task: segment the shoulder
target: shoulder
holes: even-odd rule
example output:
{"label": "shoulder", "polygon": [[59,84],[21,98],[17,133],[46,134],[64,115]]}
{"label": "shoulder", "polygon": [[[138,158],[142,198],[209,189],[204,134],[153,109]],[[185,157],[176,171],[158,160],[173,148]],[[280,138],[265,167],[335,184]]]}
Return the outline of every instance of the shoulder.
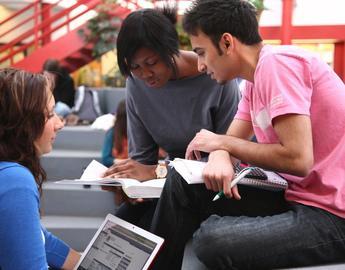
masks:
{"label": "shoulder", "polygon": [[3,192],[6,191],[15,189],[19,188],[23,188],[33,190],[36,192],[37,188],[35,180],[31,172],[25,167],[17,163],[13,162],[0,162],[0,188]]}
{"label": "shoulder", "polygon": [[207,86],[216,89],[222,90],[229,89],[233,89],[238,90],[238,84],[236,80],[237,79],[230,80],[223,84],[219,84],[216,80],[214,80],[208,75],[204,73],[196,77],[196,79],[200,85]]}
{"label": "shoulder", "polygon": [[291,70],[297,65],[310,65],[314,60],[318,59],[317,56],[300,48],[293,46],[288,45],[286,46],[280,46],[272,47],[274,46],[265,45],[262,49],[259,59],[258,68],[264,69],[272,69],[270,70],[276,69],[277,66],[283,66],[290,67]]}
{"label": "shoulder", "polygon": [[144,88],[146,87],[143,81],[138,79],[133,76],[134,77],[128,77],[126,81],[126,87],[127,91],[131,92],[135,89],[140,88]]}

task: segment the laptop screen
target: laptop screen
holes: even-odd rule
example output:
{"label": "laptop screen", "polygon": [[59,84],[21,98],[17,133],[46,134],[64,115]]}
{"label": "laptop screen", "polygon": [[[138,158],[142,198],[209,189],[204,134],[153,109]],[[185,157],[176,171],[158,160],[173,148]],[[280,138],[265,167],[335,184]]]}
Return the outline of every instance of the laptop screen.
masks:
{"label": "laptop screen", "polygon": [[120,225],[108,220],[105,224],[85,256],[79,265],[78,270],[90,270],[94,269],[101,270],[110,270],[114,269],[129,270],[135,270],[142,269],[157,245],[158,244]]}

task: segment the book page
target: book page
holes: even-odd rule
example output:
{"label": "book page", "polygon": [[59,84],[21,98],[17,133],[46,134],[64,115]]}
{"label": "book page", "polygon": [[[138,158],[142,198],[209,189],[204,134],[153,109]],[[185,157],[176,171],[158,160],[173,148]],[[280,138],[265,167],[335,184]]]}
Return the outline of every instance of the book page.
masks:
{"label": "book page", "polygon": [[128,179],[124,179],[123,183],[124,183],[122,187],[127,196],[131,198],[159,198],[165,183],[165,179],[154,179],[143,182],[139,182],[135,183],[133,181],[129,181],[127,182]]}
{"label": "book page", "polygon": [[173,164],[172,165],[179,174],[184,178],[186,182],[190,184],[194,184],[203,183],[202,174],[204,168],[206,164],[206,162],[176,158],[171,162]]}
{"label": "book page", "polygon": [[81,177],[76,181],[90,180],[101,179],[103,175],[107,170],[108,168],[102,164],[95,160],[92,160],[85,170],[84,171]]}

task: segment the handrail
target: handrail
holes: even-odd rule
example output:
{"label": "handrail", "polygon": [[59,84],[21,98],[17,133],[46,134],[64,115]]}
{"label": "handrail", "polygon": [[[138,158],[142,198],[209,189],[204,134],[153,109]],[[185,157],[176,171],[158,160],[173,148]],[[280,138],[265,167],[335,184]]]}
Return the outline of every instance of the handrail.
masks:
{"label": "handrail", "polygon": [[1,20],[0,25],[5,23],[14,18],[15,17],[19,16],[20,15],[31,8],[35,5],[40,2],[40,0],[36,0],[36,1],[28,5],[22,9],[19,10],[2,21]]}
{"label": "handrail", "polygon": [[[50,25],[53,22],[65,16],[66,14],[82,4],[83,4],[90,1],[91,0],[80,0],[77,2],[72,6],[68,8],[67,8],[60,12],[52,16],[48,19],[43,22],[42,22],[36,26],[37,30],[41,30],[46,27]],[[33,34],[34,34],[35,28],[35,27],[34,27],[13,40],[0,48],[0,53],[17,44],[21,41],[29,37]]]}
{"label": "handrail", "polygon": [[[39,42],[43,40],[53,32],[61,28],[69,25],[71,21],[72,21],[93,9],[102,1],[100,0],[77,0],[75,4],[57,13],[43,21],[38,22],[38,17],[52,5],[38,11],[36,10],[33,15],[26,19],[21,21],[18,26],[12,27],[12,30],[33,19],[34,21],[34,26],[3,46],[0,46],[0,54],[6,51],[10,52],[6,54],[0,60],[1,63],[9,59],[11,64],[13,64],[13,59],[15,55],[24,51],[31,46],[34,46],[35,51],[40,44]],[[2,22],[6,22],[33,7],[37,9],[39,0],[34,2],[6,19]],[[128,0],[126,1],[118,1],[118,5],[130,9],[129,4],[134,4],[134,8],[137,9],[141,7],[137,0]],[[69,16],[69,13],[81,5],[86,5],[87,7],[84,11],[80,12],[72,17]],[[52,23],[67,16],[67,19],[51,28]],[[33,36],[33,40],[27,43],[21,42]],[[57,5],[62,0],[58,0],[53,6]],[[1,37],[7,34],[7,31],[0,35]],[[20,48],[15,48],[18,44]],[[69,26],[67,31],[69,32]]]}
{"label": "handrail", "polygon": [[39,10],[38,12],[35,10],[34,14],[31,16],[27,18],[22,21],[17,23],[17,25],[16,25],[11,28],[0,34],[0,38],[4,36],[10,32],[24,24],[33,19],[37,18],[37,16],[42,14],[43,12],[48,10],[54,7],[64,0],[58,0],[56,3],[52,4],[49,6],[44,7],[44,8]]}
{"label": "handrail", "polygon": [[[92,5],[88,7],[88,8],[74,16],[69,18],[69,19],[55,26],[39,36],[36,39],[21,46],[16,50],[14,50],[12,54],[16,54],[22,51],[23,51],[35,43],[36,40],[40,40],[47,36],[58,29],[62,28],[64,26],[84,14],[88,12],[95,7],[98,3],[94,2],[96,3]],[[11,55],[7,55],[0,59],[0,63],[1,62],[5,61],[11,57]],[[88,0],[82,0],[85,1],[90,1]]]}

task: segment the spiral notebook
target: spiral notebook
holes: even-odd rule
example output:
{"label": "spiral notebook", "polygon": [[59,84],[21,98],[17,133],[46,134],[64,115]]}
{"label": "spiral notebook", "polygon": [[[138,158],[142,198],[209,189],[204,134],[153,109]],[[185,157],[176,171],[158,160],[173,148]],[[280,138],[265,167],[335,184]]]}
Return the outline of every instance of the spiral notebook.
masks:
{"label": "spiral notebook", "polygon": [[[238,184],[250,186],[274,191],[285,190],[288,186],[287,181],[283,177],[276,173],[271,171],[267,171],[257,167],[250,167],[239,165],[235,166],[235,173],[239,174],[243,169],[248,168],[252,171],[240,180]],[[204,168],[206,164],[206,162],[176,158],[172,161],[170,163],[175,169],[184,179],[188,184],[194,184],[203,183],[202,174]]]}

